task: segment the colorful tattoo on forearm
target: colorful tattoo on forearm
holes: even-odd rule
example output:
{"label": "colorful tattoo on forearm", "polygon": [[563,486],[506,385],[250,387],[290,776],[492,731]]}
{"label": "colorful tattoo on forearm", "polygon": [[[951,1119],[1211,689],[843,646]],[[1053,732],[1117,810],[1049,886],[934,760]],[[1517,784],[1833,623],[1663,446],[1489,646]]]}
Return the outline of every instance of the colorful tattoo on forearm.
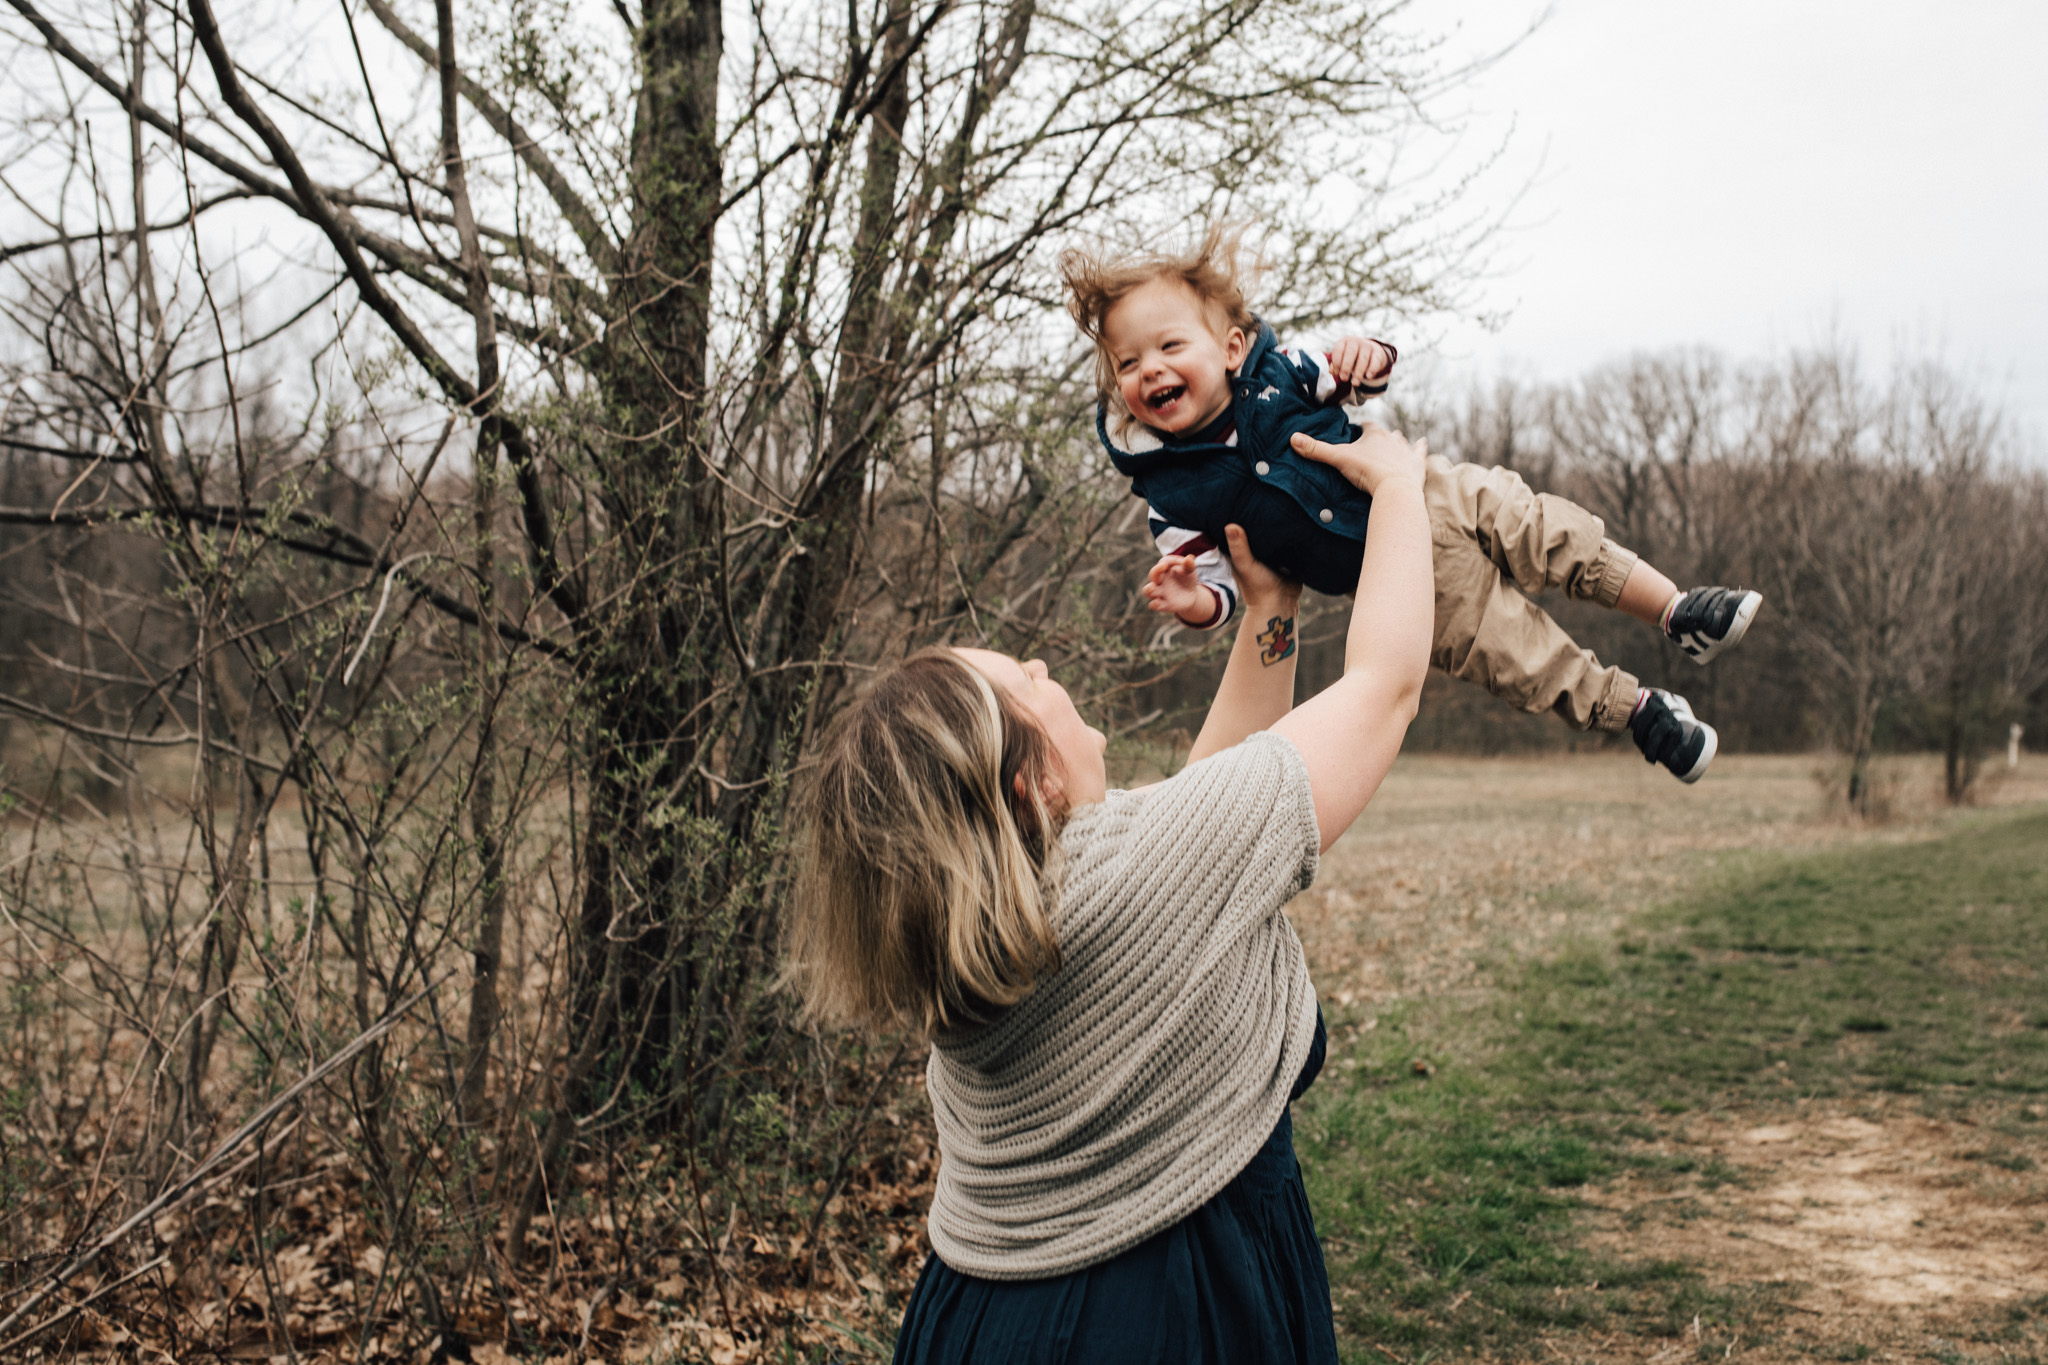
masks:
{"label": "colorful tattoo on forearm", "polygon": [[1292,656],[1296,650],[1295,617],[1271,617],[1267,628],[1255,638],[1262,647],[1261,658],[1263,665],[1271,666]]}

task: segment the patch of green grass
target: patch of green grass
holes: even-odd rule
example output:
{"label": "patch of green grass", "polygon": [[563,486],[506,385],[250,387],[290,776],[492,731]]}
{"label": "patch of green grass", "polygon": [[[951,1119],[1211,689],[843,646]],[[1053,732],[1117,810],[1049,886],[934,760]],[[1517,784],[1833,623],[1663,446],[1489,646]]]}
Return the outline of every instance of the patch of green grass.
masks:
{"label": "patch of green grass", "polygon": [[1947,1088],[2014,1096],[2048,1092],[2048,1032],[2011,1024],[2039,1006],[2048,951],[2048,816],[1976,821],[1932,843],[1850,850],[1799,859],[1757,859],[1695,900],[1652,916],[1645,928],[1663,935],[1655,951],[1631,958],[1598,949],[1531,972],[1519,987],[1529,1028],[1522,1049],[1550,1082],[1550,1101],[1562,1107],[1636,1110],[1645,1106]]}
{"label": "patch of green grass", "polygon": [[1572,1241],[1569,1223],[1576,1188],[1640,1161],[1623,1153],[1621,1135],[1530,1104],[1512,1076],[1512,1053],[1501,1051],[1474,1067],[1447,1060],[1430,1079],[1413,1071],[1417,1021],[1395,1014],[1345,1052],[1358,1066],[1347,1078],[1331,1074],[1302,1107],[1296,1140],[1325,1247],[1346,1359],[1380,1361],[1513,1349],[1536,1332],[1621,1325],[1653,1335],[1678,1336],[1698,1317],[1707,1326],[1749,1331],[1772,1316],[1784,1286],[1727,1288],[1707,1285],[1693,1269],[1669,1260],[1618,1261],[1589,1253]]}
{"label": "patch of green grass", "polygon": [[[1618,1263],[1592,1254],[1572,1237],[1573,1189],[1626,1168],[1716,1183],[1736,1172],[1691,1170],[1682,1158],[1643,1156],[1640,1144],[1688,1113],[1734,1102],[1767,1106],[1803,1096],[1918,1091],[1929,1104],[1977,1095],[2017,1102],[2048,1089],[2048,1031],[2013,1024],[2039,1012],[2048,939],[2048,814],[1978,818],[1931,842],[1793,858],[1745,856],[1724,867],[1696,897],[1641,917],[1622,942],[1587,945],[1553,962],[1498,967],[1502,990],[1488,1008],[1425,1007],[1383,1015],[1377,1030],[1351,1035],[1338,1019],[1332,1066],[1300,1108],[1296,1141],[1327,1250],[1341,1337],[1351,1360],[1525,1350],[1534,1333],[1593,1326],[1675,1337],[1693,1324],[1756,1344],[1780,1312],[1784,1286],[1714,1286],[1673,1262]],[[2009,1149],[1987,1146],[1982,1160],[2003,1165]],[[1411,1064],[1419,1054],[1432,1058],[1432,1076]]]}
{"label": "patch of green grass", "polygon": [[[1523,1129],[1501,1123],[1498,1086],[1484,1073],[1447,1069],[1428,1080],[1408,1066],[1408,1030],[1399,1019],[1389,1019],[1351,1056],[1361,1064],[1351,1083],[1336,1082],[1304,1113],[1297,1140],[1329,1258],[1340,1312],[1373,1339],[1396,1345],[1439,1345],[1444,1336],[1427,1325],[1447,1310],[1460,1318],[1450,1341],[1473,1344],[1483,1323],[1473,1313],[1455,1314],[1478,1284],[1488,1287],[1488,1299],[1523,1298],[1531,1285],[1543,1291],[1579,1278],[1576,1254],[1553,1234],[1570,1204],[1559,1193],[1609,1168],[1585,1141],[1554,1125]],[[1562,1299],[1546,1319],[1576,1311]]]}

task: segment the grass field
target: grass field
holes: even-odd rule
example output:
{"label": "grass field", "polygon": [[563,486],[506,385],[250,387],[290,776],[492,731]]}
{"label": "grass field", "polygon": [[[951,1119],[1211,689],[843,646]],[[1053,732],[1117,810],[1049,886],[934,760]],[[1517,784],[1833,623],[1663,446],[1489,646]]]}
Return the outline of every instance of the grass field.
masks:
{"label": "grass field", "polygon": [[2048,1356],[2048,814],[2048,766],[2032,759],[1974,810],[1943,814],[1924,799],[1933,774],[1914,765],[1893,773],[1902,820],[1874,830],[1829,819],[1807,759],[1728,759],[1696,790],[1610,757],[1404,761],[1361,828],[1332,851],[1317,888],[1294,906],[1336,1036],[1331,1067],[1301,1107],[1298,1144],[1327,1249],[1346,1357],[1360,1361],[1484,1358],[1566,1360],[1815,1359],[2042,1360]]}

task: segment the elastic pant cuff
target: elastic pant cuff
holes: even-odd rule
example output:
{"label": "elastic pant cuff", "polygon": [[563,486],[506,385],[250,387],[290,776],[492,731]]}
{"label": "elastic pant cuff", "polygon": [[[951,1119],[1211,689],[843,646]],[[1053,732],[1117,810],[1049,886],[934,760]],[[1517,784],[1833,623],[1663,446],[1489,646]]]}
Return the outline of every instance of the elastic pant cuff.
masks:
{"label": "elastic pant cuff", "polygon": [[1623,587],[1639,558],[1635,552],[1607,538],[1604,539],[1587,575],[1590,599],[1603,607],[1615,608],[1619,601]]}
{"label": "elastic pant cuff", "polygon": [[1594,709],[1591,729],[1607,732],[1621,732],[1628,729],[1641,689],[1638,678],[1618,669]]}

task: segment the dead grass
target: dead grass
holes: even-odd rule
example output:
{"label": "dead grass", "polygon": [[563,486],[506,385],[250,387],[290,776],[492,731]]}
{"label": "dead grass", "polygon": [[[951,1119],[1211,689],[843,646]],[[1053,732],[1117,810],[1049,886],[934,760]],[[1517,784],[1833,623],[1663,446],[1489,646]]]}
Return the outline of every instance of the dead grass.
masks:
{"label": "dead grass", "polygon": [[[1385,1004],[1489,987],[1485,963],[1502,953],[1543,955],[1576,938],[1613,935],[1646,907],[1673,897],[1702,866],[1702,854],[1739,849],[1790,851],[1932,838],[1953,818],[1940,799],[1940,764],[1930,755],[1883,760],[1899,795],[1893,820],[1876,826],[1835,815],[1816,777],[1828,761],[1814,756],[1723,756],[1701,782],[1688,788],[1627,752],[1484,758],[1403,755],[1364,818],[1326,857],[1315,886],[1289,907],[1324,999],[1372,1014]],[[2014,773],[2001,768],[1981,785],[1978,808],[2048,802],[2048,756],[2028,754]]]}
{"label": "dead grass", "polygon": [[1696,1119],[1672,1137],[1645,1146],[1693,1165],[1735,1173],[1711,1188],[1696,1179],[1677,1186],[1627,1173],[1589,1195],[1584,1225],[1596,1247],[1627,1254],[1646,1244],[1726,1278],[1796,1284],[1800,1308],[1812,1318],[1906,1327],[1943,1311],[2025,1302],[2048,1292],[2048,1183],[2038,1159],[2048,1133],[2008,1132],[1969,1118],[1928,1114],[1917,1100],[1875,1095],[1853,1105],[1799,1103],[1772,1115],[1737,1109]]}

